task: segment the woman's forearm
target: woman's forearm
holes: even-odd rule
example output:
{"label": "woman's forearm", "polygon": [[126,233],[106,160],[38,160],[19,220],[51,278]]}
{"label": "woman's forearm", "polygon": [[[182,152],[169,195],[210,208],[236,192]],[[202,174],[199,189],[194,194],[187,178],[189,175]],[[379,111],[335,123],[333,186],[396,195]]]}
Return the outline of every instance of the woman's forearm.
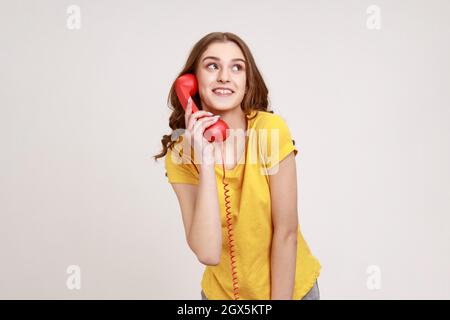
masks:
{"label": "woman's forearm", "polygon": [[278,232],[275,230],[272,238],[271,259],[271,300],[291,300],[293,296],[294,285],[295,281],[297,250],[297,233],[292,233]]}
{"label": "woman's forearm", "polygon": [[218,199],[217,184],[214,164],[201,164],[200,167],[198,190],[193,219],[189,233],[189,242],[193,250],[201,262],[208,265],[217,265],[220,261],[222,242],[222,235],[220,215],[220,209]]}

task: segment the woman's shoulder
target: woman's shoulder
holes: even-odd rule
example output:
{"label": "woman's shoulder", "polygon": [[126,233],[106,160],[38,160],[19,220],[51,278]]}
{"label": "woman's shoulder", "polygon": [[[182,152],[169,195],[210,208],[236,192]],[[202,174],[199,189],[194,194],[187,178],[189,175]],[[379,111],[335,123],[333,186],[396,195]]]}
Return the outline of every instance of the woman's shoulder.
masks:
{"label": "woman's shoulder", "polygon": [[183,164],[192,163],[193,155],[192,153],[193,151],[192,147],[187,147],[183,142],[182,138],[178,138],[178,139],[168,146],[165,158],[166,163],[171,161],[173,162],[174,161],[179,164]]}
{"label": "woman's shoulder", "polygon": [[264,111],[260,111],[259,109],[256,116],[252,127],[255,129],[270,129],[277,128],[281,129],[282,128],[287,127],[286,121],[284,119],[281,115],[273,113],[274,112]]}

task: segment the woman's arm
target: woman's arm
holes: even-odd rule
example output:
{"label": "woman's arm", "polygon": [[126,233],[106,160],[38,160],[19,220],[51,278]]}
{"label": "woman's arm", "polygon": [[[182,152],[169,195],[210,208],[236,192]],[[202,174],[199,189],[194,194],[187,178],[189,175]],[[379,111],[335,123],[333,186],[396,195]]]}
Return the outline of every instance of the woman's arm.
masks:
{"label": "woman's arm", "polygon": [[206,265],[216,265],[220,262],[222,242],[222,233],[220,217],[220,212],[214,164],[200,164],[199,181],[198,186],[186,184],[172,184],[179,201],[188,244],[197,257],[200,262]]}
{"label": "woman's arm", "polygon": [[295,157],[292,151],[288,156],[279,163],[279,168],[276,174],[269,175],[272,209],[272,218],[274,229],[272,241],[271,258],[271,300],[288,300],[292,299],[295,280],[296,263],[297,253],[298,219],[297,204],[297,181]]}

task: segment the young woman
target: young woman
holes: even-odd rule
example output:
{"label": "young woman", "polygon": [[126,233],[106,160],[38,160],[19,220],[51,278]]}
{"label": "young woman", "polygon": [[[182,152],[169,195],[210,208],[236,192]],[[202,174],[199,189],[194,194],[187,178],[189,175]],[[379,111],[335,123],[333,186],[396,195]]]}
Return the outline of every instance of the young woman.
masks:
{"label": "young woman", "polygon": [[[198,83],[198,92],[192,97],[199,111],[192,113],[192,101],[188,102],[186,112],[178,99],[173,84],[168,97],[172,111],[169,122],[172,134],[163,136],[162,141],[163,150],[154,159],[165,156],[166,175],[173,188],[179,202],[187,243],[200,262],[206,265],[201,283],[203,299],[236,299],[253,300],[286,299],[319,299],[317,280],[322,266],[312,254],[300,230],[297,207],[297,180],[295,156],[298,152],[285,121],[279,116],[268,110],[268,91],[248,46],[236,34],[216,32],[205,36],[195,44],[179,76],[189,73],[196,75]],[[219,118],[226,122],[231,132],[246,133],[230,137],[223,142],[209,142],[203,135],[204,131]]]}

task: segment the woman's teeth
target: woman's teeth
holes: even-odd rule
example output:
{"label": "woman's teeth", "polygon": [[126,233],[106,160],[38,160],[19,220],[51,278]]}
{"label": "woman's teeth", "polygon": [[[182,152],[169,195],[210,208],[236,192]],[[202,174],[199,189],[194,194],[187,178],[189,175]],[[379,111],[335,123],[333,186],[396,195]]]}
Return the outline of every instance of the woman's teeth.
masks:
{"label": "woman's teeth", "polygon": [[212,91],[217,95],[223,96],[227,96],[232,94],[232,91],[231,90],[221,89],[217,89]]}

